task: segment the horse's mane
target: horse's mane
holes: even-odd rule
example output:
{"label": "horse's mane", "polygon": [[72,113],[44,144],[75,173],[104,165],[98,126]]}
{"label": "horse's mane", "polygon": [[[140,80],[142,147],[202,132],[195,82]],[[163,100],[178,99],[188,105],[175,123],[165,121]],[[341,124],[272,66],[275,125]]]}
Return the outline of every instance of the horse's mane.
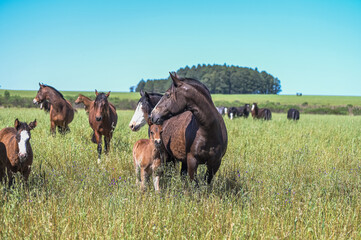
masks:
{"label": "horse's mane", "polygon": [[[179,80],[194,87],[196,90],[204,95],[211,101],[212,101],[210,92],[208,88],[203,83],[198,80],[191,78],[179,78]],[[174,86],[173,83],[172,86]]]}
{"label": "horse's mane", "polygon": [[44,84],[43,85],[44,87],[48,87],[53,90],[58,94],[62,97],[60,98],[63,98],[65,101],[65,99],[62,93],[61,94],[58,90],[51,86]]}

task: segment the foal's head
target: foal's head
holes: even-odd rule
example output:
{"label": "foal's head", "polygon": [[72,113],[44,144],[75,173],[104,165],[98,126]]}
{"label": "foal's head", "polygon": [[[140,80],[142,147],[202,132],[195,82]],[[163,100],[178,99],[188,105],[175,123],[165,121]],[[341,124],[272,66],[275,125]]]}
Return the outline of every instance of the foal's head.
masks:
{"label": "foal's head", "polygon": [[37,125],[36,119],[28,124],[24,122],[20,122],[17,118],[14,124],[14,126],[17,132],[16,135],[16,140],[18,144],[19,151],[18,155],[20,159],[20,162],[24,161],[27,157],[28,155],[28,151],[30,147],[30,143],[29,141],[31,137],[30,130],[34,129]]}
{"label": "foal's head", "polygon": [[101,121],[105,115],[108,115],[108,117],[110,113],[109,106],[108,98],[110,94],[110,90],[107,94],[103,93],[98,93],[97,90],[95,90],[96,98],[94,102],[95,118],[96,121]]}
{"label": "foal's head", "polygon": [[162,130],[162,125],[157,125],[152,123],[149,117],[148,121],[149,127],[149,132],[150,138],[154,143],[157,149],[158,148],[161,146],[162,142],[161,138]]}
{"label": "foal's head", "polygon": [[85,97],[81,94],[80,93],[78,97],[75,101],[75,104],[78,104],[83,103],[84,99],[82,98]]}

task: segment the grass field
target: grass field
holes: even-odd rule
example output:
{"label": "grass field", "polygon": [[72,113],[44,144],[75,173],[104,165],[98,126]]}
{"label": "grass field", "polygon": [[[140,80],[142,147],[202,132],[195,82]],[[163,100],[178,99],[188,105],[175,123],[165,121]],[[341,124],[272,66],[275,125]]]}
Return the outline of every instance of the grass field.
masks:
{"label": "grass field", "polygon": [[[34,153],[34,160],[28,191],[17,183],[11,191],[2,186],[0,190],[0,239],[201,239],[361,239],[361,129],[361,117],[350,116],[302,115],[298,123],[287,121],[285,114],[273,114],[273,121],[266,122],[249,119],[225,119],[229,138],[228,150],[210,189],[202,180],[199,189],[179,177],[179,169],[167,167],[161,182],[162,193],[156,195],[151,187],[146,193],[142,193],[136,185],[131,153],[134,142],[147,136],[147,128],[135,133],[129,131],[128,124],[133,111],[118,111],[119,121],[112,140],[110,153],[98,166],[96,147],[90,140],[91,132],[86,114],[82,111],[78,112],[70,126],[72,132],[64,136],[52,137],[49,133],[49,115],[37,109],[0,109],[0,127],[12,126],[15,118],[28,122],[37,119],[39,125],[33,130],[31,142]],[[206,169],[202,165],[197,172],[202,179]]]}
{"label": "grass field", "polygon": [[[301,105],[305,103],[309,105],[341,106],[345,106],[350,104],[354,106],[361,106],[361,96],[322,96],[304,95],[300,97],[293,95],[270,95],[248,94],[236,94],[232,95],[218,94],[213,94],[212,97],[214,102],[218,102],[222,101],[227,102],[231,102],[238,101],[242,103],[251,103],[256,102],[262,104],[269,102],[278,103],[284,105]],[[112,92],[110,96],[110,100],[113,98],[137,100],[139,99],[139,93],[116,92]],[[12,90],[8,90],[12,96],[18,95],[22,97],[32,97],[32,98],[36,96],[37,91],[28,91]],[[89,97],[94,97],[94,91],[87,92],[67,91],[62,91],[65,98],[78,96],[79,93]],[[4,96],[4,89],[0,90],[0,95]]]}

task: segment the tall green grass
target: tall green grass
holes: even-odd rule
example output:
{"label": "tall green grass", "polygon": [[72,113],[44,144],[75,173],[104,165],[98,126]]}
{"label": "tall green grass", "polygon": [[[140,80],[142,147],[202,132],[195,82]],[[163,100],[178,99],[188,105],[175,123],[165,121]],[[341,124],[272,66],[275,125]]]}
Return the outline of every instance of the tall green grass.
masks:
{"label": "tall green grass", "polygon": [[112,140],[110,154],[102,159],[102,163],[98,165],[96,147],[90,140],[92,131],[89,126],[87,116],[83,111],[79,111],[70,125],[71,132],[65,136],[52,137],[49,132],[49,115],[34,109],[0,109],[0,127],[12,126],[15,118],[28,122],[37,119],[39,125],[32,132],[31,142],[34,153],[34,161],[28,189],[23,186],[19,176],[13,189],[0,185],[0,239],[81,239],[85,238],[118,239],[281,239],[361,239],[361,129],[361,117],[301,115],[300,122],[287,121],[285,114],[273,114],[273,120],[268,122],[245,119],[230,120],[225,118],[229,139],[228,150],[210,188],[202,181],[205,171],[204,165],[199,167],[200,188],[195,188],[190,182],[179,177],[179,168],[165,167],[165,173],[161,181],[162,192],[156,195],[150,183],[147,192],[142,193],[136,185],[131,151],[137,139],[148,137],[146,126],[137,133],[129,131],[128,124],[133,111],[118,111],[119,121]]}

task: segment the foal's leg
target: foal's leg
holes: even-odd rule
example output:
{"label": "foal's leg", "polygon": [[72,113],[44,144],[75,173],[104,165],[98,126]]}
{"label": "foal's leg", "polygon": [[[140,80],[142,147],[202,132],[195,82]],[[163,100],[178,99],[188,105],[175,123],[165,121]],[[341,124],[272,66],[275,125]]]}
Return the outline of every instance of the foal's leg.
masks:
{"label": "foal's leg", "polygon": [[152,165],[152,172],[153,184],[156,192],[159,192],[159,183],[161,172],[159,167],[161,166],[161,159],[157,158],[158,159],[155,159]]}
{"label": "foal's leg", "polygon": [[140,175],[141,181],[141,190],[144,191],[146,190],[146,182],[148,178],[148,175],[144,167],[140,167],[140,173],[141,177]]}
{"label": "foal's leg", "polygon": [[110,144],[111,136],[106,136],[104,137],[105,147],[105,154],[109,154],[108,153],[110,149]]}

